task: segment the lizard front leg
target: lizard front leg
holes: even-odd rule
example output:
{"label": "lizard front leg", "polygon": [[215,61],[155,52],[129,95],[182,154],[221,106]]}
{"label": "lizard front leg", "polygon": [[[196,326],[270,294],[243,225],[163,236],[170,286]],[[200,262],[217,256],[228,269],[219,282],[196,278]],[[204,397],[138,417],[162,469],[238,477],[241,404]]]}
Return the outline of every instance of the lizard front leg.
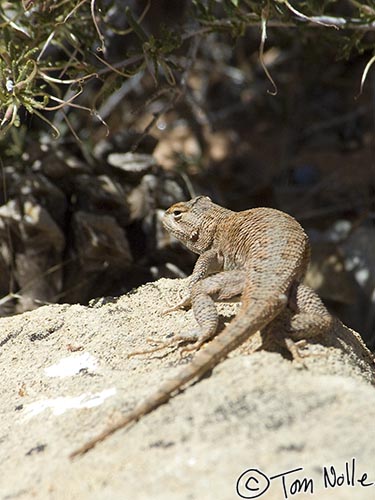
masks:
{"label": "lizard front leg", "polygon": [[[192,273],[189,278],[189,292],[175,305],[163,311],[164,315],[182,308],[190,306],[192,302],[192,290],[196,284],[205,278],[210,274],[222,269],[223,263],[223,259],[218,257],[217,251],[213,249],[209,249],[209,250],[200,255],[197,260]],[[186,339],[182,334],[177,337],[173,337],[170,341],[164,342],[157,341],[151,338],[146,339],[149,342],[153,342],[159,344],[155,347],[141,351],[135,351],[129,354],[128,357],[144,354],[149,354],[163,349],[180,341],[192,341],[196,340],[196,336],[192,337],[187,334]]]}
{"label": "lizard front leg", "polygon": [[178,303],[163,311],[163,315],[191,305],[191,292],[192,288],[196,283],[205,278],[210,274],[220,271],[223,266],[223,259],[219,257],[217,251],[214,249],[210,249],[199,256],[196,262],[192,273],[189,278],[189,285],[188,283],[189,292],[182,297]]}
{"label": "lizard front leg", "polygon": [[218,324],[218,316],[215,301],[227,301],[242,294],[246,277],[245,271],[239,270],[221,272],[199,281],[192,287],[191,296],[192,306],[195,318],[200,328],[184,335],[183,339],[196,342],[191,346],[183,348],[183,352],[196,350],[200,348],[203,343],[214,336],[217,330]]}

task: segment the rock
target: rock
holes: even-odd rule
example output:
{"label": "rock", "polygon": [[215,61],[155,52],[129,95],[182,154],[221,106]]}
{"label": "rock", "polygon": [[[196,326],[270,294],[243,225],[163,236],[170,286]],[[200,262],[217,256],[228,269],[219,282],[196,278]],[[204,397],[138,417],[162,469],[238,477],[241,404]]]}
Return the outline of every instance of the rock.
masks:
{"label": "rock", "polygon": [[[163,340],[170,334],[190,330],[194,325],[192,311],[179,311],[166,316],[161,315],[168,302],[175,302],[179,290],[187,281],[162,279],[119,298],[99,299],[88,306],[50,305],[10,318],[0,318],[1,344],[1,375],[0,406],[1,410],[0,487],[2,498],[79,499],[146,499],[237,499],[236,487],[247,495],[246,479],[256,473],[262,488],[268,484],[266,479],[299,468],[303,469],[284,476],[289,498],[296,479],[311,478],[314,496],[320,499],[371,499],[371,488],[363,486],[357,481],[367,472],[367,483],[375,480],[372,469],[375,453],[375,393],[373,385],[373,360],[356,333],[337,322],[334,331],[325,337],[309,342],[305,368],[284,357],[283,353],[260,351],[246,356],[246,345],[240,347],[209,374],[133,425],[119,431],[81,458],[70,461],[67,456],[76,448],[114,422],[142,398],[152,393],[162,380],[175,375],[187,361],[180,359],[180,348],[172,348],[149,355],[126,358],[130,352],[147,348],[147,336]],[[271,479],[265,499],[285,499],[281,478]],[[236,311],[237,305],[221,304],[222,321],[228,321]],[[335,471],[338,478],[342,473],[342,486],[333,487]],[[262,472],[248,472],[239,479],[250,468]]]}

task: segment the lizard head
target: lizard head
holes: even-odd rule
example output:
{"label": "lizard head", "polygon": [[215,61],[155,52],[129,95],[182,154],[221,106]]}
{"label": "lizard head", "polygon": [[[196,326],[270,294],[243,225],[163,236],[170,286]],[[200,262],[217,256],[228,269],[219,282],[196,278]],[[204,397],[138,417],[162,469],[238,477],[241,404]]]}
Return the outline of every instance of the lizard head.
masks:
{"label": "lizard head", "polygon": [[215,207],[221,208],[214,204],[211,199],[205,196],[199,196],[185,202],[178,202],[167,209],[163,218],[163,224],[170,234],[171,234],[184,244],[188,248],[195,253],[200,254],[209,249],[212,245],[216,227],[218,221],[215,215]]}

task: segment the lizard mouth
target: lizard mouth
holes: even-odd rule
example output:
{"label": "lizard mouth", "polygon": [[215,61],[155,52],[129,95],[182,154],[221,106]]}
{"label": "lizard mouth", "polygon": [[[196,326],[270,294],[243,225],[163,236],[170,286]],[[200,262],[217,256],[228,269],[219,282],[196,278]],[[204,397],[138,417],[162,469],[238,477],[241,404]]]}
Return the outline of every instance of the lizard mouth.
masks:
{"label": "lizard mouth", "polygon": [[178,231],[175,224],[170,219],[170,218],[167,213],[165,213],[161,220],[162,224],[167,231],[173,235],[175,236],[176,235],[182,232],[180,231]]}
{"label": "lizard mouth", "polygon": [[167,213],[162,219],[162,223],[165,228],[171,235],[178,239],[183,235],[183,231],[177,228],[175,223],[169,219]]}

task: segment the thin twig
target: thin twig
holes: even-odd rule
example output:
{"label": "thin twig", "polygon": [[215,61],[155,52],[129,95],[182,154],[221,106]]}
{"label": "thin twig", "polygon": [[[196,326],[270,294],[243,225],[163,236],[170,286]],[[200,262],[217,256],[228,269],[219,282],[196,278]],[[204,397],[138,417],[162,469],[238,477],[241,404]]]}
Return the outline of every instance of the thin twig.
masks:
{"label": "thin twig", "polygon": [[105,39],[99,28],[98,24],[95,17],[95,0],[91,0],[91,5],[90,3],[91,9],[91,14],[93,23],[98,34],[98,36],[101,42],[101,49],[100,49],[104,54],[105,50]]}
{"label": "thin twig", "polygon": [[371,67],[375,62],[375,55],[373,55],[373,56],[367,63],[363,72],[360,85],[360,89],[359,94],[355,97],[358,98],[362,93],[364,84],[367,77],[369,71]]}
{"label": "thin twig", "polygon": [[311,17],[307,16],[298,10],[290,4],[288,0],[278,0],[278,1],[286,6],[292,13],[296,15],[298,19],[299,19],[321,25],[327,27],[332,27],[336,29],[339,29],[336,25],[322,20],[321,18],[317,17]]}
{"label": "thin twig", "polygon": [[[360,31],[375,31],[375,21],[371,22],[366,22],[362,19],[358,18],[348,18],[329,16],[312,16],[306,19],[296,17],[294,21],[284,21],[276,19],[268,19],[267,24],[268,27],[288,28],[297,28],[301,26],[301,24],[307,25],[312,28],[320,28],[326,25],[340,29],[344,29]],[[201,21],[202,24],[206,24],[206,27],[201,29],[196,32],[189,33],[182,37],[183,39],[190,38],[198,34],[204,34],[220,27],[228,29],[232,27],[231,21],[223,20],[205,22]],[[247,26],[256,26],[260,24],[261,20],[257,14],[248,14]]]}
{"label": "thin twig", "polygon": [[268,70],[264,61],[264,47],[267,36],[267,31],[268,8],[268,4],[266,8],[262,9],[261,20],[261,40],[259,50],[259,59],[262,67],[267,77],[273,86],[273,90],[267,90],[267,94],[268,93],[274,96],[277,95],[278,90],[276,85],[271,75]]}

